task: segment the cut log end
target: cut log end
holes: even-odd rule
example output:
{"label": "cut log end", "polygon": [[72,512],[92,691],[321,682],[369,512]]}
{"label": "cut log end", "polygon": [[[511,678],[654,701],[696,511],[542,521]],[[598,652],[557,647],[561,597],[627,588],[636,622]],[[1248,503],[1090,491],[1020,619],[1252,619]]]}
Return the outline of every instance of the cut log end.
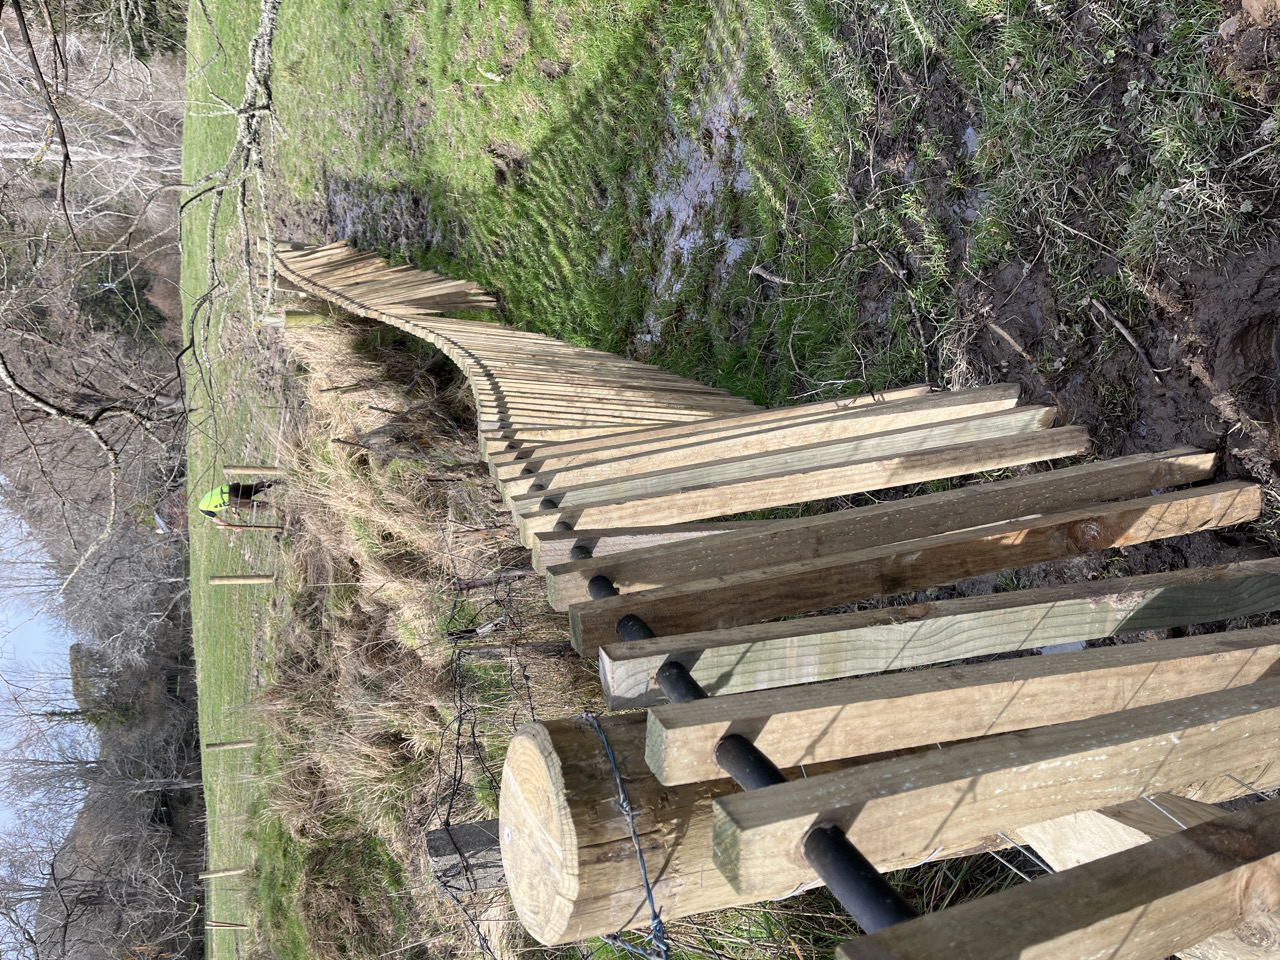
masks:
{"label": "cut log end", "polygon": [[535,939],[546,945],[556,945],[574,939],[569,930],[570,918],[578,896],[577,835],[565,797],[561,762],[548,731],[541,723],[526,724],[511,742],[504,765],[499,813],[499,834],[504,871],[508,881],[510,895],[522,925]]}

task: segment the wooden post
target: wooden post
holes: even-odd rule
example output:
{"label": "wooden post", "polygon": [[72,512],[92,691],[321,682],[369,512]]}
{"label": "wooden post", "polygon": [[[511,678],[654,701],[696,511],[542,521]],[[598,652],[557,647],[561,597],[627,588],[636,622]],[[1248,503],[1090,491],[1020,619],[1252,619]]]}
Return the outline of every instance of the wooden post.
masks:
{"label": "wooden post", "polygon": [[202,749],[203,753],[217,752],[251,747],[255,745],[255,740],[246,739],[246,740],[215,742],[205,744]]}
{"label": "wooden post", "polygon": [[203,881],[241,876],[249,873],[251,867],[244,867],[228,868],[201,872],[197,878]]}
{"label": "wooden post", "polygon": [[208,581],[209,585],[214,586],[245,585],[264,585],[274,583],[274,576],[266,575],[224,575],[220,576],[209,576]]}
{"label": "wooden post", "polygon": [[229,531],[248,531],[261,530],[277,532],[281,532],[285,529],[282,525],[274,524],[250,524],[225,522],[217,525],[217,529]]}
{"label": "wooden post", "polygon": [[[504,871],[515,909],[526,930],[543,944],[556,945],[649,923],[649,915],[627,816],[619,808],[613,768],[599,735],[589,722],[578,718],[526,724],[512,740],[503,769],[499,821]],[[645,716],[643,712],[602,716],[597,721],[610,746],[633,811],[657,906],[667,919],[754,902],[752,896],[739,896],[711,863],[712,802],[739,789],[728,779],[671,787],[661,785],[643,762]],[[856,762],[805,766],[808,774],[854,766]],[[887,865],[904,868],[915,861],[903,858]]]}
{"label": "wooden post", "polygon": [[262,465],[226,464],[221,468],[225,477],[241,476],[283,477],[285,474],[284,470],[276,466]]}
{"label": "wooden post", "polygon": [[484,890],[496,889],[505,885],[498,834],[499,820],[491,819],[483,822],[452,825],[428,832],[426,836],[427,851],[436,885],[443,892],[463,895]]}
{"label": "wooden post", "polygon": [[260,321],[261,325],[265,327],[284,328],[292,328],[321,325],[331,322],[331,318],[311,311],[286,309],[267,314],[264,314]]}

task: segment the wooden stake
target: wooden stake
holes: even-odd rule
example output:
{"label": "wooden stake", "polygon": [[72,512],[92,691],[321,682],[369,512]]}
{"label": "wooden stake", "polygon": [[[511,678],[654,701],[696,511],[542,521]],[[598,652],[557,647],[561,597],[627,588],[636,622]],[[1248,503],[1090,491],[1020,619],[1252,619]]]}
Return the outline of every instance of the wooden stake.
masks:
{"label": "wooden stake", "polygon": [[1053,960],[1071,957],[1105,957],[1111,960],[1157,960],[1192,947],[1210,935],[1260,917],[1280,906],[1280,800],[1272,800],[1093,862],[953,908],[939,911],[839,946],[837,960]]}
{"label": "wooden stake", "polygon": [[199,873],[198,878],[203,881],[240,876],[249,873],[252,868],[245,866],[243,867],[230,868],[206,871]]}
{"label": "wooden stake", "polygon": [[274,583],[274,576],[268,575],[222,575],[218,576],[208,576],[208,585],[215,586],[246,585],[262,585]]}
{"label": "wooden stake", "polygon": [[1260,629],[1124,645],[1073,653],[854,679],[654,706],[649,712],[646,761],[659,780],[669,785],[723,777],[714,757],[716,744],[727,732],[742,732],[780,767],[847,758],[1070,721],[1240,686],[1258,680],[1280,666],[1280,625]]}
{"label": "wooden stake", "polygon": [[257,741],[251,740],[238,740],[232,741],[214,742],[206,744],[202,747],[202,753],[207,753],[225,751],[237,749],[249,748],[254,746]]}
{"label": "wooden stake", "polygon": [[865,611],[608,644],[599,651],[601,680],[610,710],[648,706],[662,698],[653,674],[668,659],[684,664],[709,693],[720,695],[922,666],[946,661],[1199,623],[1230,620],[1280,608],[1280,558],[1215,567],[1200,568]]}
{"label": "wooden stake", "polygon": [[1280,781],[1280,678],[1268,678],[1247,686],[1031,730],[1008,733],[870,764],[855,771],[816,776],[716,800],[714,862],[740,895],[760,899],[782,897],[816,878],[801,853],[802,838],[813,824],[839,825],[873,863],[904,855],[923,858],[1046,819],[1126,801],[1150,792],[1174,792],[1208,776],[1228,772],[1266,788]]}
{"label": "wooden stake", "polygon": [[281,477],[285,475],[285,471],[277,466],[261,465],[227,464],[222,467],[222,471],[225,477],[243,476]]}
{"label": "wooden stake", "polygon": [[571,606],[569,611],[574,644],[585,655],[593,655],[602,644],[615,642],[617,621],[628,613],[641,617],[658,636],[727,627],[882,595],[920,589],[1000,570],[1234,524],[1257,518],[1261,511],[1261,491],[1256,485],[1233,482],[1151,497],[1060,512],[807,561],[744,571],[736,575],[669,586]]}

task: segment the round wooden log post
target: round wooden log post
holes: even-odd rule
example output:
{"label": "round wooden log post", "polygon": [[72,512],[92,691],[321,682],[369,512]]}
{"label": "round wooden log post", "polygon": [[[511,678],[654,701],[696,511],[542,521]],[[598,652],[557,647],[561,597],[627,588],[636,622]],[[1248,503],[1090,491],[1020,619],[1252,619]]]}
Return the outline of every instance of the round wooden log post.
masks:
{"label": "round wooden log post", "polygon": [[[629,824],[618,803],[613,769],[598,734],[587,721],[572,719],[525,725],[511,742],[503,770],[499,822],[503,866],[517,915],[529,933],[545,945],[557,945],[648,923],[650,918]],[[738,789],[730,779],[664,788],[649,771],[644,760],[646,713],[637,712],[599,718],[628,792],[656,904],[667,919],[745,903],[712,864],[712,800]]]}

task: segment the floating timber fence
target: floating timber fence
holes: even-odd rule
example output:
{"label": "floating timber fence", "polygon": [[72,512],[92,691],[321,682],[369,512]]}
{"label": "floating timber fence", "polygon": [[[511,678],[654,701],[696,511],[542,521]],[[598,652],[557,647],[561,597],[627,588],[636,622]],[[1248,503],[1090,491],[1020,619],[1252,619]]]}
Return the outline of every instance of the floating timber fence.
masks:
{"label": "floating timber fence", "polygon": [[[1280,609],[1280,559],[1269,559],[833,615],[799,615],[1014,568],[1238,524],[1261,515],[1261,489],[1247,482],[1215,482],[1215,455],[1191,447],[1074,465],[801,519],[739,522],[718,517],[1089,454],[1083,428],[1054,425],[1054,409],[1019,404],[1016,384],[943,392],[915,387],[770,411],[647,365],[488,322],[444,318],[441,313],[493,303],[473,284],[408,270],[339,244],[277,251],[276,271],[294,287],[432,342],[466,373],[479,411],[481,449],[556,608],[567,612],[573,647],[597,662],[610,714],[527,724],[512,741],[503,771],[498,832],[506,881],[522,925],[543,944],[559,944],[686,915],[790,895],[824,882],[870,935],[838,947],[841,958],[1253,956],[1259,937],[1280,943],[1270,912],[1280,906],[1280,800],[1228,814],[1212,804],[1280,786],[1280,625],[1085,648],[1082,641],[1224,621]],[[922,918],[883,880],[883,871],[1028,843],[1060,873]],[[962,664],[955,661],[1064,644],[1075,652]]]}

